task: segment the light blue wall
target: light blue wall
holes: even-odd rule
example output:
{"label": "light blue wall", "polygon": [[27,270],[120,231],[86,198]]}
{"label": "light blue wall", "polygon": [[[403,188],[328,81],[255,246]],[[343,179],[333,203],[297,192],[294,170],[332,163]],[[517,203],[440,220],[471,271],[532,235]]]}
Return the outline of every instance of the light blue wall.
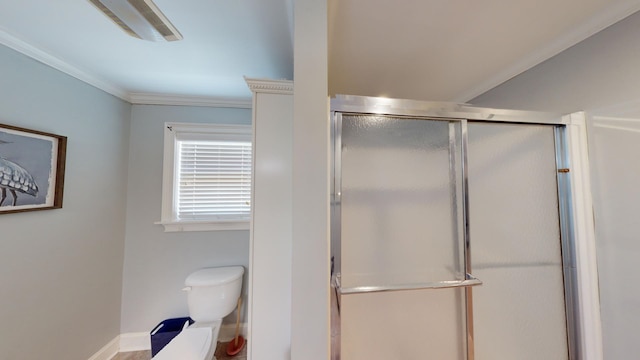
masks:
{"label": "light blue wall", "polygon": [[68,136],[64,204],[63,209],[0,215],[0,285],[3,290],[0,300],[0,346],[0,359],[42,359],[52,357],[63,359],[87,359],[119,334],[129,332],[146,332],[165,318],[187,315],[186,297],[180,290],[187,274],[202,267],[237,265],[249,266],[249,231],[164,233],[162,227],[153,223],[160,219],[164,122],[251,124],[251,109],[131,105],[104,92],[5,47],[0,47],[0,123],[23,127]]}
{"label": "light blue wall", "polygon": [[0,46],[0,123],[8,124],[68,136],[63,209],[0,215],[0,359],[87,359],[119,334],[124,241],[126,185],[129,127],[131,105],[88,85],[5,47]]}
{"label": "light blue wall", "polygon": [[[195,270],[205,267],[236,265],[248,266],[249,256],[249,231],[230,231],[165,233],[162,226],[153,224],[160,220],[163,152],[163,127],[165,122],[251,124],[251,109],[244,109],[172,106],[134,105],[132,111],[129,164],[124,280],[122,298],[122,333],[147,332],[164,319],[188,315],[185,293],[181,291],[186,277]],[[232,315],[228,320],[235,320]]]}

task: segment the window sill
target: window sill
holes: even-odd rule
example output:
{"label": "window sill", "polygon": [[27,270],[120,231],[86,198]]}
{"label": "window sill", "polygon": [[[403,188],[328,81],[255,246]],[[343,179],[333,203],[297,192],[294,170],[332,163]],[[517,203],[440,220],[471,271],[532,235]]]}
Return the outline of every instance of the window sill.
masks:
{"label": "window sill", "polygon": [[174,221],[163,221],[155,222],[155,224],[164,226],[164,232],[175,232],[198,231],[217,231],[240,230],[250,230],[250,224],[248,220],[242,221],[214,221],[216,222],[208,221],[182,221],[178,222]]}

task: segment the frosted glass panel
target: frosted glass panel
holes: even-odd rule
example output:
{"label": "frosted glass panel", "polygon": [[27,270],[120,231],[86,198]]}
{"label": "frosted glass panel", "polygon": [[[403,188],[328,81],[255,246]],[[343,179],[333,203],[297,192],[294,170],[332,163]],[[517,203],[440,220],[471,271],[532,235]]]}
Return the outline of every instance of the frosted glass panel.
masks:
{"label": "frosted glass panel", "polygon": [[[341,274],[343,287],[395,285],[463,279],[461,212],[461,164],[459,158],[460,124],[446,121],[414,120],[369,116],[342,116],[341,176]],[[465,352],[465,332],[464,289],[442,289],[360,294],[341,296],[341,360],[399,359],[440,359],[463,360]]]}
{"label": "frosted glass panel", "polygon": [[477,360],[516,359],[523,360],[568,360],[562,263],[559,224],[553,127],[548,126],[469,123],[469,151],[468,155],[469,173],[470,233],[472,245],[473,274],[483,280],[483,285],[474,289],[475,352]]}
{"label": "frosted glass panel", "polygon": [[[475,360],[568,360],[568,353],[555,160],[554,127],[548,126],[470,122],[468,126],[469,145],[468,150],[469,209],[472,274],[484,282],[473,289],[473,307]],[[377,116],[343,115],[339,156],[339,240],[341,255],[339,262],[342,287],[379,286],[460,279],[464,276],[460,123],[453,121],[414,120]],[[340,351],[342,360],[377,359],[466,359],[466,326],[465,289],[457,288],[343,295],[340,299]]]}
{"label": "frosted glass panel", "polygon": [[[388,285],[461,279],[461,255],[457,216],[454,194],[457,188],[451,185],[461,181],[451,181],[457,172],[450,172],[450,126],[448,121],[411,120],[369,116],[342,116],[342,150],[341,198],[342,226],[341,236],[342,264],[342,287]],[[457,133],[452,126],[452,134]]]}
{"label": "frosted glass panel", "polygon": [[465,360],[465,315],[461,306],[464,302],[464,289],[442,289],[436,290],[406,291],[342,296],[341,309],[342,333],[341,360],[390,360],[394,359],[409,360]]}

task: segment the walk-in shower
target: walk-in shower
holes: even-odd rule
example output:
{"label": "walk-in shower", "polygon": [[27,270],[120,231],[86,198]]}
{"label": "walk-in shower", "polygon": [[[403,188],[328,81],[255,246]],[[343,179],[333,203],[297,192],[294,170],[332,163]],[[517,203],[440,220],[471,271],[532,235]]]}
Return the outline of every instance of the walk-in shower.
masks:
{"label": "walk-in shower", "polygon": [[579,299],[571,173],[568,152],[568,118],[550,114],[482,109],[461,105],[351,96],[340,96],[332,100],[333,171],[331,215],[332,296],[332,358],[345,360],[374,359],[451,359],[482,360],[519,359],[572,360],[585,359]]}

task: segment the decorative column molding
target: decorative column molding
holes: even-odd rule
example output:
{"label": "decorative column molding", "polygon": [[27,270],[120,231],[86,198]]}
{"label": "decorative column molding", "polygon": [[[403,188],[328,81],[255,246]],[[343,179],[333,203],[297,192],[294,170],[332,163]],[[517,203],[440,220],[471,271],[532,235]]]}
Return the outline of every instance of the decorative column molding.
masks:
{"label": "decorative column molding", "polygon": [[249,78],[245,77],[245,81],[252,92],[257,93],[269,93],[282,94],[293,95],[293,90],[294,82],[290,80],[286,80],[282,79],[278,80],[266,79],[261,79]]}

